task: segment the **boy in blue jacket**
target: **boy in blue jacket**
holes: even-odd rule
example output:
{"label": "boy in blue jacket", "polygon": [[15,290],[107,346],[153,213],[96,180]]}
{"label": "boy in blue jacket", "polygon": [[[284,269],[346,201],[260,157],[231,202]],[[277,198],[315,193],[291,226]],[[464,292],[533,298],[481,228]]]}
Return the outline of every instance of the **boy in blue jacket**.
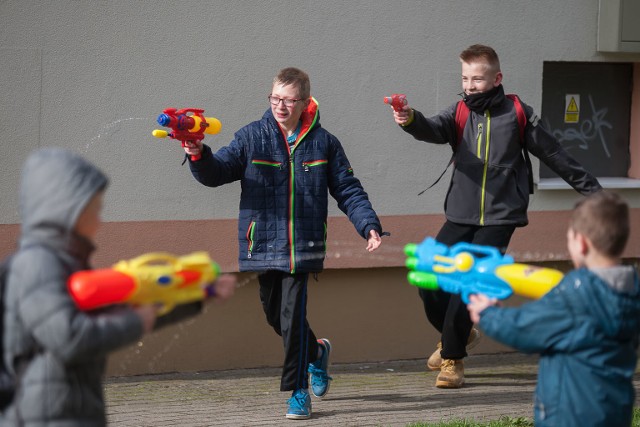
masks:
{"label": "boy in blue jacket", "polygon": [[560,283],[541,299],[516,308],[501,308],[492,300],[483,295],[471,295],[468,307],[472,320],[489,336],[520,351],[541,354],[534,410],[535,426],[630,426],[635,401],[632,380],[636,368],[638,340],[640,329],[640,285],[637,273],[632,266],[621,265],[621,256],[629,236],[629,210],[627,205],[617,194],[601,191],[584,199],[577,204],[572,216],[567,233],[568,250],[576,269],[568,273]]}
{"label": "boy in blue jacket", "polygon": [[[307,74],[296,68],[285,68],[276,75],[268,100],[271,105],[262,118],[240,129],[232,142],[215,153],[200,141],[187,142],[185,148],[193,176],[204,185],[214,187],[240,180],[241,186],[239,221],[239,266],[241,271],[259,272],[260,297],[267,321],[283,339],[285,355],[280,390],[292,392],[286,417],[290,419],[306,419],[311,417],[311,402],[308,390],[309,373],[312,393],[320,398],[327,394],[331,378],[327,372],[331,347],[329,340],[316,338],[308,323],[306,313],[308,275],[322,271],[326,250],[328,203],[329,193],[336,200],[340,209],[348,216],[360,236],[367,240],[366,249],[371,252],[381,246],[381,224],[360,182],[355,176],[343,148],[337,138],[320,126],[318,102],[310,94],[310,82]],[[192,161],[190,156],[199,156],[200,160]]]}

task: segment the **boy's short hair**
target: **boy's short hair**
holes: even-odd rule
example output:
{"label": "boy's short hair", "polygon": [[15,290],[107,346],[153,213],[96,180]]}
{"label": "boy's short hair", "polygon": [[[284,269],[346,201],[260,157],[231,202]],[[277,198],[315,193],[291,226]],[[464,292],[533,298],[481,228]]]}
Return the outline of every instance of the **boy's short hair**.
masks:
{"label": "boy's short hair", "polygon": [[570,228],[583,235],[590,240],[594,248],[603,255],[611,257],[619,257],[623,252],[627,242],[630,230],[628,204],[617,194],[601,190],[579,201],[575,206],[570,222]]}
{"label": "boy's short hair", "polygon": [[488,46],[479,44],[475,44],[470,46],[466,49],[461,52],[459,56],[460,60],[464,62],[469,63],[475,60],[482,59],[486,60],[493,69],[497,72],[501,70],[500,63],[498,56],[494,49]]}
{"label": "boy's short hair", "polygon": [[310,80],[308,74],[298,68],[292,67],[281,69],[273,80],[273,84],[281,84],[285,86],[289,85],[293,85],[297,87],[299,91],[299,95],[300,99],[306,99],[310,97]]}

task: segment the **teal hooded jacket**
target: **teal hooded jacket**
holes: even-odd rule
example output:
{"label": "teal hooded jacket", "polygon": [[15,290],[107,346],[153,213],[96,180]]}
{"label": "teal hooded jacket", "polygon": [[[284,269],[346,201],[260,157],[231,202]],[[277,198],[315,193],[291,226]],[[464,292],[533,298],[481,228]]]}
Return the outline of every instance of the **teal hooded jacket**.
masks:
{"label": "teal hooded jacket", "polygon": [[568,273],[561,283],[541,299],[513,308],[488,307],[481,314],[480,328],[490,337],[523,352],[540,354],[538,381],[535,394],[535,423],[536,427],[553,426],[630,426],[635,401],[632,379],[636,368],[638,339],[640,328],[640,291],[637,273],[630,265],[594,270],[580,269]]}

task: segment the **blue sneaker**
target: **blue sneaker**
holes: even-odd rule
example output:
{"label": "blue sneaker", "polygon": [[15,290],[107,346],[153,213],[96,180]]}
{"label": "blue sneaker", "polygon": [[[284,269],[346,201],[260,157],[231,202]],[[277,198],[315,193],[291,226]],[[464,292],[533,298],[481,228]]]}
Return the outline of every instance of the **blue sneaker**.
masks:
{"label": "blue sneaker", "polygon": [[333,378],[328,375],[329,360],[331,351],[331,345],[328,339],[323,338],[318,340],[318,344],[322,349],[322,356],[317,360],[309,365],[308,371],[311,375],[310,384],[311,382],[311,390],[314,396],[321,398],[325,396],[329,390],[330,382]]}
{"label": "blue sneaker", "polygon": [[291,398],[288,400],[289,408],[286,414],[286,419],[309,419],[311,416],[311,399],[309,394],[306,389],[299,389],[294,391]]}

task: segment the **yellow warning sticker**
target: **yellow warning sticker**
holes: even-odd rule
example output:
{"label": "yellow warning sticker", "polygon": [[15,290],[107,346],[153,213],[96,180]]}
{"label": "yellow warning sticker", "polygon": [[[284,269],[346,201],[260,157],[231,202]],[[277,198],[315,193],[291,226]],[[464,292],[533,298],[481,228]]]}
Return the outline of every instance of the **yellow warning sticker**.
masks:
{"label": "yellow warning sticker", "polygon": [[580,98],[580,94],[566,94],[565,97],[565,104],[564,123],[579,123]]}

